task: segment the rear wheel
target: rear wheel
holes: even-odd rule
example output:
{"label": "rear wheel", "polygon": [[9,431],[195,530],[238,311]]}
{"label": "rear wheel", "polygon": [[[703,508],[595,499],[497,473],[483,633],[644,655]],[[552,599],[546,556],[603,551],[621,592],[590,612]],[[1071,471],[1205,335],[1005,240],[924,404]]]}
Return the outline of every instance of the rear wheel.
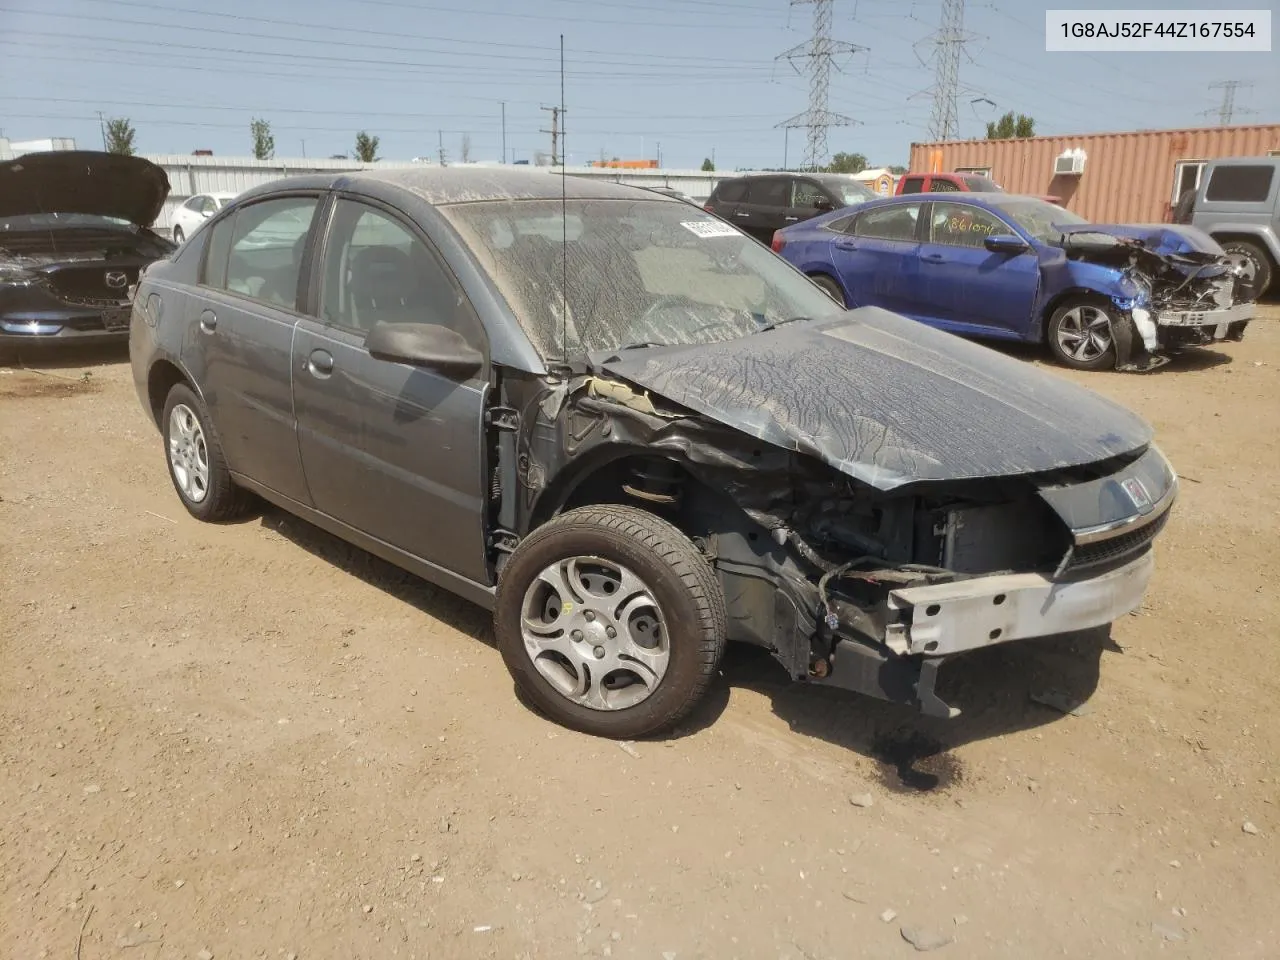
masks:
{"label": "rear wheel", "polygon": [[1270,285],[1272,277],[1272,264],[1265,250],[1255,243],[1243,240],[1229,240],[1221,243],[1222,247],[1232,264],[1244,268],[1240,283],[1243,295],[1250,300],[1257,300],[1266,292]]}
{"label": "rear wheel", "polygon": [[590,506],[568,512],[541,526],[520,545],[502,571],[495,603],[495,626],[500,653],[520,692],[531,705],[562,725],[594,735],[625,739],[653,735],[676,724],[692,710],[711,683],[725,646],[727,626],[723,595],[712,567],[680,530],[650,513],[628,506]]}
{"label": "rear wheel", "polygon": [[249,494],[234,484],[204,404],[188,384],[179,382],[169,391],[162,416],[161,425],[169,473],[175,489],[188,512],[198,519],[211,522],[235,519],[247,511],[252,501]]}
{"label": "rear wheel", "polygon": [[837,303],[841,306],[847,308],[847,304],[842,290],[837,282],[830,277],[822,274],[818,274],[809,277],[815,284],[826,293]]}
{"label": "rear wheel", "polygon": [[1098,302],[1083,300],[1072,300],[1055,310],[1048,325],[1047,336],[1049,347],[1058,361],[1071,368],[1083,370],[1099,370],[1115,364],[1115,347],[1111,326],[1117,319],[1109,309]]}

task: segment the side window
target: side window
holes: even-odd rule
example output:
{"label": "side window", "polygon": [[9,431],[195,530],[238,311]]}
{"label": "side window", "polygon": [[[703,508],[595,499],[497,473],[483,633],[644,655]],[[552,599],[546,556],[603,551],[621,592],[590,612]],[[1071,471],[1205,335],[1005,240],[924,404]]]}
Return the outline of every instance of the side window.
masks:
{"label": "side window", "polygon": [[1243,202],[1264,202],[1270,194],[1273,175],[1276,168],[1272,165],[1230,165],[1217,167],[1213,171],[1205,193],[1205,200],[1210,201]]}
{"label": "side window", "polygon": [[320,319],[325,323],[365,333],[378,322],[438,324],[455,330],[474,343],[480,341],[480,325],[464,295],[434,251],[398,219],[378,209],[356,201],[342,199],[337,203],[324,258],[320,303]]}
{"label": "side window", "polygon": [[258,202],[241,209],[235,217],[225,285],[230,291],[268,303],[292,309],[296,308],[298,283],[308,231],[318,203],[315,197],[289,197]]}
{"label": "side window", "polygon": [[1171,202],[1176,205],[1187,192],[1198,189],[1205,164],[1204,161],[1186,160],[1177,162],[1175,166],[1173,192]]}
{"label": "side window", "polygon": [[746,201],[752,204],[784,208],[790,206],[790,181],[780,178],[763,178],[749,182]]}
{"label": "side window", "polygon": [[813,208],[818,201],[831,202],[825,191],[816,184],[806,180],[798,180],[794,182],[793,200],[791,206],[799,208]]}
{"label": "side window", "polygon": [[905,177],[903,183],[903,187],[901,192],[904,194],[913,194],[922,192],[924,177]]}
{"label": "side window", "polygon": [[964,204],[940,202],[934,203],[930,221],[930,240],[934,243],[975,248],[983,247],[985,238],[989,236],[1012,233],[1011,229],[996,216],[982,209]]}
{"label": "side window", "polygon": [[716,198],[718,202],[734,203],[742,201],[746,194],[746,182],[741,180],[723,182],[717,187]]}
{"label": "side window", "polygon": [[194,212],[198,212],[200,207],[201,200],[201,196],[195,196],[190,198],[182,204],[183,208],[190,210]]}
{"label": "side window", "polygon": [[206,216],[210,216],[216,211],[217,207],[215,202],[212,197],[206,196],[201,197],[201,203],[199,208],[199,212]]}
{"label": "side window", "polygon": [[236,218],[233,214],[213,226],[205,248],[205,257],[201,268],[199,284],[219,288],[226,288],[228,258]]}
{"label": "side window", "polygon": [[881,207],[864,213],[855,219],[852,230],[845,231],[855,236],[894,241],[914,241],[920,209],[920,204],[913,203]]}
{"label": "side window", "polygon": [[931,180],[930,192],[961,192],[960,187],[953,182],[945,179],[935,178]]}

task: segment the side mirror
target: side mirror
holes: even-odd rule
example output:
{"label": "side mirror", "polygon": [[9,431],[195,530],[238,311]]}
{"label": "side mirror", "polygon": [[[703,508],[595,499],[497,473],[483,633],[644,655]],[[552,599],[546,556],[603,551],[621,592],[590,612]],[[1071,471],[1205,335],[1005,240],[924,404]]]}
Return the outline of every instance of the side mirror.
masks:
{"label": "side mirror", "polygon": [[426,323],[395,323],[379,322],[372,327],[365,338],[365,347],[374,358],[422,367],[462,378],[477,372],[483,365],[483,355],[457,332],[441,325]]}
{"label": "side mirror", "polygon": [[984,245],[987,250],[997,253],[1010,254],[1016,254],[1024,252],[1028,249],[1028,244],[1015,235],[989,235],[984,240]]}

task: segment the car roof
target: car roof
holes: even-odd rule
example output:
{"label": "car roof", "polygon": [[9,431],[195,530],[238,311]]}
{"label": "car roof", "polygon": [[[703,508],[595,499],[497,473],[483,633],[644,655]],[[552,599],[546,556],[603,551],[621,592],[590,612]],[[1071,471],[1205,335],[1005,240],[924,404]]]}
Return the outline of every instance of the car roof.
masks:
{"label": "car roof", "polygon": [[364,170],[291,177],[254,188],[243,194],[242,198],[252,198],[289,189],[338,189],[385,184],[399,188],[435,206],[472,202],[559,199],[563,195],[570,200],[601,199],[649,200],[655,202],[681,202],[669,197],[622,184],[576,175],[558,176],[546,170],[423,166],[419,168],[399,168],[383,170]]}

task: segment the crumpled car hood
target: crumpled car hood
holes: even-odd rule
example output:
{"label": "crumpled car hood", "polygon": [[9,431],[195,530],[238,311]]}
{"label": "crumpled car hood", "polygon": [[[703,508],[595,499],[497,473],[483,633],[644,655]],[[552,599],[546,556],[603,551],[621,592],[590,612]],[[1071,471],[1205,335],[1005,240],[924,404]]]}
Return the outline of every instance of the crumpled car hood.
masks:
{"label": "crumpled car hood", "polygon": [[1066,380],[994,351],[878,308],[864,306],[831,321],[797,323],[732,341],[696,346],[636,350],[605,362],[605,370],[714,420],[779,447],[815,457],[855,479],[885,491],[918,481],[946,481],[1037,473],[1084,465],[1144,449],[1151,441],[1152,429],[1134,413]]}
{"label": "crumpled car hood", "polygon": [[1099,233],[1123,239],[1139,241],[1145,249],[1157,254],[1183,256],[1190,254],[1209,254],[1221,257],[1225,253],[1215,239],[1199,228],[1183,225],[1157,224],[1088,224],[1067,226],[1060,228],[1065,235]]}
{"label": "crumpled car hood", "polygon": [[142,158],[91,151],[53,151],[26,155],[0,164],[0,218],[33,214],[74,213],[120,218],[141,227],[148,227],[157,218],[170,191],[170,182],[162,167]]}

